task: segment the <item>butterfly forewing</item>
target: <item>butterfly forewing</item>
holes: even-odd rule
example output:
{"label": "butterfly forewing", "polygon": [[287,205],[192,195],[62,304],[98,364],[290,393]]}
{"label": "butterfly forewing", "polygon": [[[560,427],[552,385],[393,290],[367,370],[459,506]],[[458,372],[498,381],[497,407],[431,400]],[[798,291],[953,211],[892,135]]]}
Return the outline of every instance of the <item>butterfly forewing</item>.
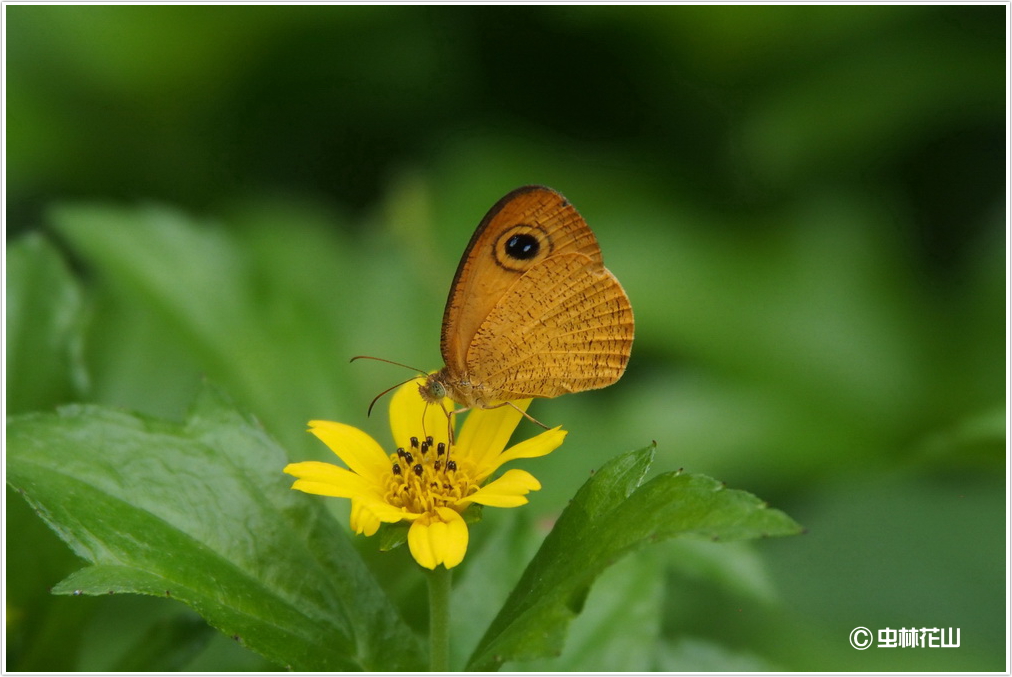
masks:
{"label": "butterfly forewing", "polygon": [[[465,372],[468,347],[476,332],[513,283],[528,270],[543,263],[549,257],[561,253],[578,252],[597,262],[601,260],[600,249],[592,232],[574,207],[560,194],[548,188],[539,186],[526,186],[512,191],[496,203],[481,221],[464,252],[453,281],[444,313],[440,352],[451,371],[459,376]],[[521,243],[520,255],[529,258],[518,258],[509,254],[509,244],[515,240]],[[530,242],[535,252],[521,250],[524,241]]]}

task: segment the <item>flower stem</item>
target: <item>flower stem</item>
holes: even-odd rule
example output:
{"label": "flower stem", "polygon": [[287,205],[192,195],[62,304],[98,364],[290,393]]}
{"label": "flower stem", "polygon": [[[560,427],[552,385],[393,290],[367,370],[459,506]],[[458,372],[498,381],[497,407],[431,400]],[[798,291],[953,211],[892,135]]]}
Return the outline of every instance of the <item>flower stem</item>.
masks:
{"label": "flower stem", "polygon": [[447,672],[449,668],[449,628],[450,612],[449,608],[452,572],[443,566],[438,566],[428,575],[430,618],[430,671],[437,672]]}

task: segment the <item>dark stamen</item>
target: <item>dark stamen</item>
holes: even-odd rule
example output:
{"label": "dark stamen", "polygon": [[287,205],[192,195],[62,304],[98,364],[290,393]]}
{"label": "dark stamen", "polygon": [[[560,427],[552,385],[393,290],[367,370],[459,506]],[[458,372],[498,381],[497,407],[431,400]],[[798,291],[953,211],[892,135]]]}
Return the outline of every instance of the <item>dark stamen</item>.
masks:
{"label": "dark stamen", "polygon": [[409,452],[405,452],[404,457],[404,459],[408,465],[412,464],[414,461],[412,454]]}
{"label": "dark stamen", "polygon": [[441,464],[439,460],[436,460],[434,463],[434,470],[438,471],[439,469],[440,471]]}
{"label": "dark stamen", "polygon": [[392,468],[394,476],[395,475],[401,475],[401,468],[399,464],[398,463],[394,463]]}
{"label": "dark stamen", "polygon": [[434,445],[434,439],[431,435],[426,437],[426,442],[430,447]]}
{"label": "dark stamen", "polygon": [[423,468],[421,464],[416,464],[413,468],[413,470],[416,475],[417,476],[421,476],[423,472]]}
{"label": "dark stamen", "polygon": [[418,448],[419,444],[419,441],[417,437],[411,437],[410,439],[410,443],[412,448]]}
{"label": "dark stamen", "polygon": [[400,447],[396,449],[396,453],[398,457],[403,457],[405,453],[405,452],[404,448]]}
{"label": "dark stamen", "polygon": [[437,444],[437,455],[442,455],[446,452],[446,447],[445,443],[441,442]]}
{"label": "dark stamen", "polygon": [[448,471],[456,471],[457,467],[456,462],[452,460],[451,460],[447,462],[446,467]]}

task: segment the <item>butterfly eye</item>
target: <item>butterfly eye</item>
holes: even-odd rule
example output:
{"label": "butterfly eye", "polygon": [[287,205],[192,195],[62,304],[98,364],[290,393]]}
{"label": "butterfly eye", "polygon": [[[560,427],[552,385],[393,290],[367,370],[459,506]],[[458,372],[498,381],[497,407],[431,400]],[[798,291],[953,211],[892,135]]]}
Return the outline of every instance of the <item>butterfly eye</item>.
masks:
{"label": "butterfly eye", "polygon": [[505,251],[508,256],[514,259],[521,260],[528,260],[534,258],[538,254],[540,247],[538,240],[532,235],[527,233],[518,233],[510,237],[505,244]]}

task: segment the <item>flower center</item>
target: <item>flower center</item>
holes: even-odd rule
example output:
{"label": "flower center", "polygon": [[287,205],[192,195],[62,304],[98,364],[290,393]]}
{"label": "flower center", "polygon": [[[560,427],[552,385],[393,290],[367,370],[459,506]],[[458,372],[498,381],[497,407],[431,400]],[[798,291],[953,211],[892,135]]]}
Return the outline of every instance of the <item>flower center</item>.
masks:
{"label": "flower center", "polygon": [[431,512],[440,507],[452,507],[459,500],[477,491],[480,487],[473,479],[470,465],[465,461],[459,465],[456,459],[450,458],[450,449],[442,442],[434,444],[433,437],[429,436],[420,441],[418,437],[410,437],[410,449],[398,448],[395,454],[391,454],[392,471],[387,483],[386,499],[389,504],[417,513]]}

